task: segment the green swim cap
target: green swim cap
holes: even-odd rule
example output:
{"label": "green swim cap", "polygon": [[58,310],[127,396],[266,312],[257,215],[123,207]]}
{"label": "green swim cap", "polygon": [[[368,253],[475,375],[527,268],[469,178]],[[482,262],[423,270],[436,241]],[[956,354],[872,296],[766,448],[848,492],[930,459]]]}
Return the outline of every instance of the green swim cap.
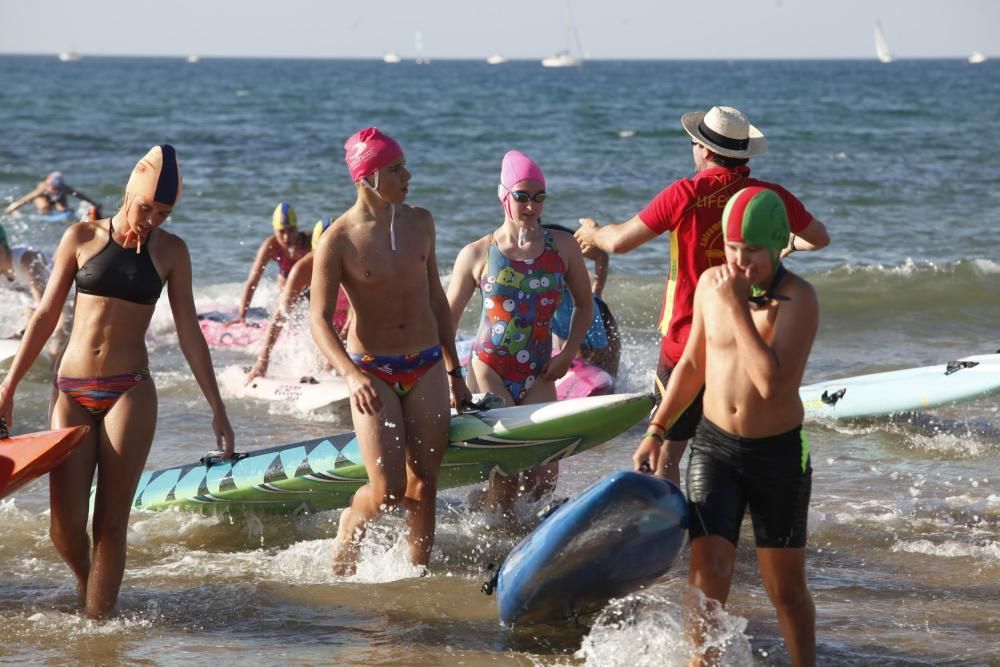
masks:
{"label": "green swim cap", "polygon": [[781,252],[788,244],[790,236],[790,229],[786,209],[779,195],[769,189],[757,186],[742,189],[729,199],[723,212],[722,221],[725,241],[745,243],[749,245],[770,248],[773,267],[778,264]]}

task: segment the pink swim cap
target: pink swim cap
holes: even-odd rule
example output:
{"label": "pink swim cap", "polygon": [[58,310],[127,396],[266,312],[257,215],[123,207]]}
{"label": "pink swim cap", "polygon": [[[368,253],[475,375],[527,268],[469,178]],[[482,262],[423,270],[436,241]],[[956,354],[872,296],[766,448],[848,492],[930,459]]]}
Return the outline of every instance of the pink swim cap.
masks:
{"label": "pink swim cap", "polygon": [[541,168],[530,158],[517,150],[511,150],[506,153],[502,161],[500,183],[498,187],[498,197],[507,216],[512,217],[508,199],[511,190],[515,184],[523,180],[535,180],[540,182],[544,190],[545,180]]}
{"label": "pink swim cap", "polygon": [[361,130],[350,137],[344,144],[345,152],[345,161],[348,167],[352,180],[356,182],[378,171],[403,154],[403,150],[397,142],[374,127],[369,127]]}
{"label": "pink swim cap", "polygon": [[[518,151],[513,150],[506,153],[502,161],[500,182],[507,193],[517,182],[529,179],[539,181],[544,189],[545,181],[541,168],[529,157]],[[504,200],[506,192],[499,197]]]}

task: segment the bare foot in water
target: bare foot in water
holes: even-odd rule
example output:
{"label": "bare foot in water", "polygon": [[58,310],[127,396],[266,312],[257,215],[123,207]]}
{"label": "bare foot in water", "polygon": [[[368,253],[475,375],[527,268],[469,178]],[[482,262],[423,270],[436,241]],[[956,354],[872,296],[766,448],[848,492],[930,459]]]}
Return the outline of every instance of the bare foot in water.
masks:
{"label": "bare foot in water", "polygon": [[347,532],[347,525],[351,509],[347,508],[342,513],[339,520],[338,533],[333,550],[332,559],[332,568],[334,576],[352,576],[356,571],[360,545],[358,537]]}

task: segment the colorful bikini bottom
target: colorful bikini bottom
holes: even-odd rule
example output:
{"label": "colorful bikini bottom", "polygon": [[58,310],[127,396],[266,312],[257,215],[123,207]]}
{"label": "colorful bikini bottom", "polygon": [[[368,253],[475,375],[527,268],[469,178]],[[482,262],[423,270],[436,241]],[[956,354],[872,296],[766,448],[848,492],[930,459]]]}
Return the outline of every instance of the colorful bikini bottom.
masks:
{"label": "colorful bikini bottom", "polygon": [[424,374],[434,366],[442,357],[442,351],[439,344],[420,352],[402,355],[373,355],[365,353],[349,353],[350,357],[358,367],[383,381],[390,386],[399,397],[404,397],[410,392]]}

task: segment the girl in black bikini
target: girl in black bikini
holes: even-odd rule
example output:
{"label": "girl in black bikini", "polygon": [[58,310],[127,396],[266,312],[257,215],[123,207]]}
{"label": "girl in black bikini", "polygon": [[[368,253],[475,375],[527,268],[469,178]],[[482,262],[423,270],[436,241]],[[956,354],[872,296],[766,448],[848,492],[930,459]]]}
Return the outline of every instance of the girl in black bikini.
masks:
{"label": "girl in black bikini", "polygon": [[[198,326],[191,288],[191,266],[187,247],[181,239],[159,228],[171,212],[181,190],[181,176],[172,146],[155,146],[136,166],[126,188],[123,206],[111,219],[77,223],[67,230],[56,252],[53,271],[41,301],[26,330],[17,358],[0,388],[0,417],[11,423],[15,390],[56,325],[65,300],[75,280],[78,291],[73,329],[55,381],[57,389],[51,412],[51,428],[85,424],[91,428],[81,445],[50,476],[51,534],[54,544],[75,575],[87,615],[95,619],[109,616],[115,607],[125,567],[127,527],[133,496],[153,439],[157,410],[155,385],[149,370],[144,338],[158,298],[166,285],[181,348],[212,410],[216,441],[229,457],[234,447],[233,434],[216,382],[208,349]],[[87,535],[89,496],[96,469],[97,477],[93,525],[93,550]]]}

